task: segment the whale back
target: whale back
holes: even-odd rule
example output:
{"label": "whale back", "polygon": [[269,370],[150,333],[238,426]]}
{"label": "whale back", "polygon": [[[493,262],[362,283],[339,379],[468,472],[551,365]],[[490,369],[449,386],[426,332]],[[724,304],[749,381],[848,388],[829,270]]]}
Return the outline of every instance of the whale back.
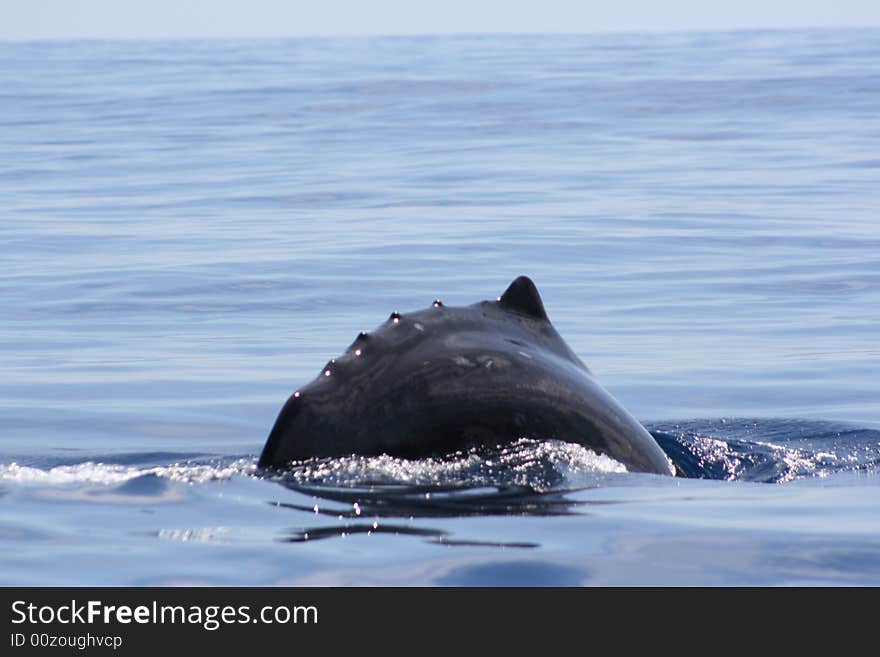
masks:
{"label": "whale back", "polygon": [[328,362],[313,381],[294,392],[280,412],[260,458],[260,467],[280,467],[293,460],[354,454],[389,454],[408,457],[440,456],[467,449],[499,445],[524,437],[561,440],[578,443],[618,460],[633,470],[670,474],[669,462],[652,437],[600,384],[552,326],[534,282],[521,275],[496,300],[455,307],[436,300],[426,309],[405,313],[394,312],[374,331],[360,333],[342,355]]}

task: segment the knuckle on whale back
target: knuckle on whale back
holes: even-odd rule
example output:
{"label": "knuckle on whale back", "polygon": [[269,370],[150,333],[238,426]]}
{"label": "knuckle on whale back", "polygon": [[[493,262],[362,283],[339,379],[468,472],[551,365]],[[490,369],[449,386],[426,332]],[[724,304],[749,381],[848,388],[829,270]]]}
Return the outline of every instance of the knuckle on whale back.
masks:
{"label": "knuckle on whale back", "polygon": [[325,365],[313,381],[295,391],[281,409],[260,456],[259,467],[280,468],[293,461],[353,454],[411,457],[440,456],[475,447],[493,447],[525,437],[577,443],[620,462],[632,471],[673,474],[667,457],[651,435],[598,382],[552,326],[537,288],[530,278],[519,275],[495,301],[481,301],[468,306],[447,306],[438,299],[425,309],[406,313],[394,312],[372,332],[361,331],[343,354]]}

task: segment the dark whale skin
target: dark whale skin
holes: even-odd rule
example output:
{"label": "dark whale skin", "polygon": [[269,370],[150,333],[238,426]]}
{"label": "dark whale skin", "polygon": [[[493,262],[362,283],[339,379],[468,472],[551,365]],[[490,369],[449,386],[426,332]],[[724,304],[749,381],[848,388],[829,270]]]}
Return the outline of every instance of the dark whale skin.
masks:
{"label": "dark whale skin", "polygon": [[521,275],[497,301],[482,301],[466,307],[448,307],[437,301],[427,309],[403,314],[393,313],[386,322],[371,333],[362,332],[342,356],[329,362],[315,380],[296,391],[281,409],[257,464],[262,468],[280,468],[293,461],[317,457],[386,454],[409,458],[440,456],[475,447],[501,445],[525,437],[573,442],[615,459],[631,471],[673,475],[669,460],[650,434],[598,382],[551,325],[533,281]]}

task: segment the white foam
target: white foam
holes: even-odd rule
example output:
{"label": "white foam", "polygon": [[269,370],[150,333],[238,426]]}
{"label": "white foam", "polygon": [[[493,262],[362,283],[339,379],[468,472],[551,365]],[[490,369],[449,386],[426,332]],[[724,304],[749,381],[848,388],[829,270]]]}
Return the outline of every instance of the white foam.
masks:
{"label": "white foam", "polygon": [[[412,485],[452,485],[509,484],[530,485],[537,488],[552,487],[564,479],[592,473],[622,473],[627,471],[621,463],[579,445],[559,442],[523,439],[488,453],[467,452],[448,458],[404,459],[385,455],[368,457],[356,456],[308,461],[291,469],[286,475],[296,481],[328,485],[353,484],[372,481]],[[117,485],[144,475],[151,475],[186,483],[200,483],[225,480],[237,475],[250,476],[257,472],[254,460],[242,458],[228,463],[208,464],[176,463],[162,466],[142,467],[94,462],[57,466],[45,469],[12,463],[0,465],[0,480],[48,486],[87,484]]]}
{"label": "white foam", "polygon": [[239,459],[230,463],[221,465],[193,464],[174,464],[147,468],[104,463],[86,462],[78,464],[57,466],[47,469],[20,465],[14,462],[0,466],[0,480],[47,485],[94,484],[119,484],[138,477],[150,474],[185,483],[200,483],[228,479],[236,475],[250,475],[257,469],[252,459]]}
{"label": "white foam", "polygon": [[624,465],[606,456],[598,454],[580,445],[559,442],[522,439],[512,444],[488,453],[468,452],[442,459],[430,458],[412,460],[385,455],[368,457],[357,456],[309,461],[291,469],[286,475],[295,481],[336,485],[377,482],[423,486],[465,484],[509,484],[530,485],[537,488],[552,487],[556,482],[548,481],[548,468],[554,471],[550,475],[553,479],[574,477],[586,473],[622,473],[627,471]]}
{"label": "white foam", "polygon": [[229,533],[229,529],[224,527],[205,527],[207,528],[187,529],[161,529],[158,533],[158,538],[185,542],[215,542],[224,540]]}

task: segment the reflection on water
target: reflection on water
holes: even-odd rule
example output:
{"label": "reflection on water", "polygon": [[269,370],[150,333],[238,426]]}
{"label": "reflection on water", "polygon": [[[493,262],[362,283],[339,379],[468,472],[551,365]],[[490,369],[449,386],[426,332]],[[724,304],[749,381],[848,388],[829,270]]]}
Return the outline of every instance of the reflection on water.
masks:
{"label": "reflection on water", "polygon": [[442,545],[474,547],[479,546],[501,548],[537,548],[540,544],[529,542],[499,542],[472,540],[464,540],[452,538],[449,532],[443,530],[417,527],[407,525],[381,524],[377,521],[370,524],[347,524],[343,526],[328,526],[308,528],[301,530],[293,530],[282,540],[290,543],[331,538],[344,538],[357,534],[365,534],[369,536],[376,534],[388,534],[396,536],[413,536],[426,538],[428,542]]}
{"label": "reflection on water", "polygon": [[[246,564],[248,582],[312,584],[534,584],[637,583],[676,584],[697,579],[705,583],[830,582],[875,581],[876,483],[870,478],[880,450],[878,431],[828,423],[779,420],[728,420],[673,423],[651,427],[691,478],[633,474],[579,446],[527,439],[501,448],[450,455],[444,459],[410,460],[384,457],[306,460],[284,473],[264,474],[254,468],[254,457],[195,460],[167,466],[137,465],[133,455],[119,457],[128,466],[95,463],[84,467],[54,465],[44,468],[11,465],[0,471],[7,508],[20,510],[14,515],[0,513],[0,538],[14,545],[64,544],[74,559],[92,560],[97,540],[108,581],[121,581],[121,573],[140,572],[136,583],[153,584],[180,582],[211,584],[240,582]],[[48,568],[36,550],[10,551],[5,558],[32,581],[77,581],[75,573],[59,565]],[[142,562],[131,572],[125,544],[138,554],[145,538],[162,540],[148,551],[165,555],[165,559]],[[65,510],[48,527],[38,516],[49,504]],[[532,561],[513,557],[524,552],[539,555]],[[790,537],[782,551],[778,535]],[[427,552],[442,547],[444,556]],[[799,536],[813,536],[808,545]]]}
{"label": "reflection on water", "polygon": [[454,487],[425,486],[359,486],[355,484],[346,489],[316,485],[310,486],[286,482],[284,486],[303,494],[345,505],[342,509],[332,505],[314,505],[310,508],[287,504],[281,506],[346,518],[356,518],[362,515],[385,517],[457,517],[495,515],[559,515],[571,512],[570,507],[577,504],[566,499],[564,490],[549,490],[537,491],[530,487],[516,485],[493,487],[477,487],[462,485]]}
{"label": "reflection on water", "polygon": [[437,581],[437,585],[448,586],[546,586],[563,587],[582,586],[589,583],[589,570],[581,566],[568,566],[551,562],[533,561],[506,561],[471,565],[452,569],[441,576]]}
{"label": "reflection on water", "polygon": [[[291,531],[283,540],[291,542],[378,533],[427,537],[451,545],[503,545],[479,540],[455,540],[445,531],[431,527],[421,519],[502,516],[536,516],[589,515],[589,506],[627,503],[622,499],[589,500],[578,494],[607,485],[609,475],[625,470],[582,447],[557,442],[524,439],[503,448],[475,450],[441,459],[411,460],[387,456],[314,459],[292,466],[284,475],[271,477],[287,488],[309,498],[309,503],[275,502],[271,504],[305,514],[326,516],[343,522],[330,525],[313,525]],[[718,421],[690,421],[654,426],[653,434],[676,464],[680,475],[688,478],[775,483],[850,472],[871,472],[880,461],[880,431],[826,422],[735,419]],[[409,518],[410,524],[386,523],[387,518]],[[529,543],[513,542],[507,546],[538,546],[540,542]]]}

